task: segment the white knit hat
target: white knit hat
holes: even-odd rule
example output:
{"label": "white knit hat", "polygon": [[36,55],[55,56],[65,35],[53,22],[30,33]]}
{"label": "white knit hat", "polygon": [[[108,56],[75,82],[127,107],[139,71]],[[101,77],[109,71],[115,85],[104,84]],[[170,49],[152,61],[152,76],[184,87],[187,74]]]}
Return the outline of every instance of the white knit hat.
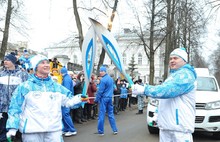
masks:
{"label": "white knit hat", "polygon": [[31,68],[33,68],[33,71],[36,71],[37,67],[40,62],[44,60],[48,60],[48,58],[42,55],[36,55],[32,57],[31,57],[30,61],[31,65]]}
{"label": "white knit hat", "polygon": [[174,50],[170,53],[170,56],[176,56],[180,57],[186,62],[188,62],[188,57],[187,56],[186,49],[182,47],[180,48],[178,48]]}

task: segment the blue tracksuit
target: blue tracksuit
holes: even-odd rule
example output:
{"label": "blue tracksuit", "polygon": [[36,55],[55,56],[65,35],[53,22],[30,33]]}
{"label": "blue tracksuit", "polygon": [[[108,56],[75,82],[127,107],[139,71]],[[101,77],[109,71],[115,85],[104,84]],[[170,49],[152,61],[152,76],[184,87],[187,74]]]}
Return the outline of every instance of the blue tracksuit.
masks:
{"label": "blue tracksuit", "polygon": [[[72,119],[70,115],[70,108],[64,107],[62,107],[62,116],[63,128],[63,132],[75,132],[76,130],[72,121]],[[72,92],[72,93],[74,92],[73,89],[73,82],[69,74],[65,74],[64,76],[63,74],[63,78],[62,85]]]}
{"label": "blue tracksuit", "polygon": [[114,133],[115,132],[119,131],[117,129],[115,120],[113,110],[113,105],[112,100],[114,84],[113,79],[107,74],[105,74],[102,78],[99,85],[99,88],[96,95],[95,102],[99,102],[99,109],[98,126],[98,133],[103,134],[104,134],[104,129],[105,113],[108,113],[108,117],[111,127]]}

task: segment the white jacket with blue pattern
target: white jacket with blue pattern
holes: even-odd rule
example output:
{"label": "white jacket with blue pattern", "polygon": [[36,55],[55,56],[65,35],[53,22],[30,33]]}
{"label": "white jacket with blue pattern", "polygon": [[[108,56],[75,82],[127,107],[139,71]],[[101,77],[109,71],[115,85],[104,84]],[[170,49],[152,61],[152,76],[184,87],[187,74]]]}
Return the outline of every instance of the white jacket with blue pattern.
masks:
{"label": "white jacket with blue pattern", "polygon": [[62,131],[62,121],[61,106],[71,107],[73,105],[81,103],[81,96],[79,95],[75,96],[71,98],[71,92],[67,89],[61,85],[55,82],[49,77],[45,79],[38,79],[35,75],[31,75],[28,80],[17,87],[13,94],[9,108],[8,114],[9,116],[6,126],[7,129],[19,129],[23,133],[51,132],[56,131]]}
{"label": "white jacket with blue pattern", "polygon": [[160,98],[159,102],[158,111],[158,125],[160,129],[164,130],[168,130],[180,132],[187,132],[192,133],[194,132],[195,114],[195,100],[196,80],[197,76],[193,67],[188,64],[187,64],[177,70],[172,70],[170,75],[165,81],[165,82],[160,85],[154,86],[148,85],[145,89],[145,94],[148,96],[155,98]]}

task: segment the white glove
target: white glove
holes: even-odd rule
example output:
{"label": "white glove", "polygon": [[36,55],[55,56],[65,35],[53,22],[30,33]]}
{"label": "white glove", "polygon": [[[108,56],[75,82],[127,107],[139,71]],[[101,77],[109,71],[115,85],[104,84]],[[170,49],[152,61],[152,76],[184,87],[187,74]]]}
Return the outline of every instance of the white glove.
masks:
{"label": "white glove", "polygon": [[9,130],[6,134],[7,138],[11,138],[11,137],[16,135],[17,130],[15,129],[9,129]]}
{"label": "white glove", "polygon": [[65,106],[67,107],[71,107],[82,102],[81,95],[82,94],[78,94],[72,97],[72,98],[67,101],[69,102],[66,102]]}
{"label": "white glove", "polygon": [[132,87],[132,94],[138,95],[143,94],[144,94],[145,88],[146,87],[138,84],[134,84],[136,85],[132,85],[131,89]]}

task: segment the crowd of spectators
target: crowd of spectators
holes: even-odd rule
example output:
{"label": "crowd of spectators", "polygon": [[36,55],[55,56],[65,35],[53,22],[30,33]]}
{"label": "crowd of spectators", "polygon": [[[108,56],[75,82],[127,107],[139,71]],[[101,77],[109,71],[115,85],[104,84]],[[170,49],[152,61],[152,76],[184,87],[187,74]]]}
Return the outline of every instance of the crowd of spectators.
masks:
{"label": "crowd of spectators", "polygon": [[[102,77],[94,74],[91,77],[91,81],[88,87],[87,94],[89,98],[89,100],[85,105],[84,107],[81,106],[70,110],[69,114],[70,114],[73,123],[82,124],[88,121],[92,120],[96,120],[98,116],[98,104],[94,102],[97,90],[99,89],[99,85],[101,78]],[[119,77],[116,79],[112,77],[114,84],[114,97],[112,98],[114,103],[114,114],[118,115],[120,111],[124,111],[133,104],[137,104],[137,98],[132,96],[130,87],[126,80],[122,79]],[[53,80],[59,83],[60,76],[62,78],[64,78],[65,73],[66,74],[68,74],[72,80],[73,85],[71,90],[73,95],[82,94],[84,82],[84,72],[82,71],[77,74],[72,71],[66,71],[63,76],[62,77],[61,69],[59,66],[60,71],[57,71],[61,73],[59,77],[58,75],[54,73],[54,68],[57,67],[58,62],[60,67],[60,63],[59,63],[56,58],[55,60],[49,60],[52,64],[50,67],[52,68],[51,70],[51,74],[50,74]],[[33,69],[31,68],[30,59],[33,57],[25,50],[23,54],[22,55],[17,52],[10,53],[15,57],[16,57],[16,61],[14,61],[15,66],[19,68],[22,72],[26,72],[27,73],[32,74]],[[4,71],[4,59],[1,63],[1,66],[0,71]],[[56,65],[52,65],[55,63],[56,63]],[[72,135],[68,135],[66,136],[70,136]],[[73,134],[76,135],[76,133]]]}

